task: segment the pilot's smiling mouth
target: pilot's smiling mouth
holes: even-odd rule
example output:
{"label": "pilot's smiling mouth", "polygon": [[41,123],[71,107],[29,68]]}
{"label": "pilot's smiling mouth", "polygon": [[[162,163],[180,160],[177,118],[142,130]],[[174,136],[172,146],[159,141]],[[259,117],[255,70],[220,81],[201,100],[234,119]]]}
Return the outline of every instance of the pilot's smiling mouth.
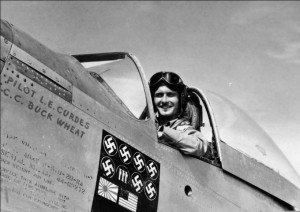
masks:
{"label": "pilot's smiling mouth", "polygon": [[174,106],[169,105],[167,106],[163,106],[159,108],[167,109],[172,107]]}
{"label": "pilot's smiling mouth", "polygon": [[172,103],[169,103],[165,104],[161,104],[157,107],[164,109],[168,109],[173,107],[174,105]]}
{"label": "pilot's smiling mouth", "polygon": [[167,111],[173,108],[173,106],[162,106],[164,107],[159,107],[161,110],[166,111]]}

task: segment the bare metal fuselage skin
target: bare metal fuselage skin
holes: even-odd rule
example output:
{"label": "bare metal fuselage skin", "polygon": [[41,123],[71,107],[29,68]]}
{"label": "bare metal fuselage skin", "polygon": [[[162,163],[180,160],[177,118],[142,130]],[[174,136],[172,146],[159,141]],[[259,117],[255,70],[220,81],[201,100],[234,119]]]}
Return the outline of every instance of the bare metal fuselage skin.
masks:
{"label": "bare metal fuselage skin", "polygon": [[[215,135],[219,163],[212,163],[183,155],[179,151],[157,142],[153,108],[149,90],[145,76],[138,63],[136,64],[144,87],[150,117],[144,121],[132,117],[103,89],[99,88],[97,82],[74,57],[54,52],[5,21],[1,21],[1,211],[92,211],[110,210],[115,211],[280,211],[300,208],[300,189],[271,169],[222,142],[222,134],[218,135],[214,117],[210,117]],[[96,199],[104,197],[100,193],[100,186],[108,182],[113,182],[110,196],[96,203]],[[126,148],[133,158],[129,164],[122,158]],[[119,182],[114,180],[121,173],[128,173],[129,178]],[[137,165],[141,157],[144,161],[140,170]],[[99,170],[108,171],[106,177],[102,177]],[[130,203],[125,199],[131,195]],[[126,203],[120,202],[123,197]],[[137,174],[141,180],[137,181]]]}

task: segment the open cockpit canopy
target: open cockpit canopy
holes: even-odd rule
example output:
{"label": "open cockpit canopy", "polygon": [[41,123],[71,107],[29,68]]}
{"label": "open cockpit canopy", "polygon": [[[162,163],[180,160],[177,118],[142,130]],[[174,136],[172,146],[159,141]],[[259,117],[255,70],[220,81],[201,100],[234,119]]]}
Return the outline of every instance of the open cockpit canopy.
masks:
{"label": "open cockpit canopy", "polygon": [[208,98],[212,106],[217,123],[221,141],[224,142],[233,148],[252,158],[270,168],[293,183],[298,187],[300,187],[300,180],[298,175],[285,156],[263,129],[246,114],[230,101],[214,93],[208,92]]}

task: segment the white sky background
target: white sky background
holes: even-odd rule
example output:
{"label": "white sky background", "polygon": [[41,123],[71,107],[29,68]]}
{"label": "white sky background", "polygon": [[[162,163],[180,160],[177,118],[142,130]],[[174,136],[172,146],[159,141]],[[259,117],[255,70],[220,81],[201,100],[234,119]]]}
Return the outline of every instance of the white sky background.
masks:
{"label": "white sky background", "polygon": [[5,19],[32,36],[53,50],[63,53],[72,54],[94,53],[118,51],[127,51],[133,53],[139,58],[148,78],[157,71],[173,71],[179,73],[188,85],[216,92],[228,98],[244,110],[266,130],[300,174],[300,40],[300,2],[272,1],[261,2],[257,1],[246,2],[242,1],[192,2],[181,1],[177,2],[167,1],[159,2],[133,1],[117,2],[91,1],[87,2],[55,1],[48,2],[22,1],[1,1],[1,18]]}

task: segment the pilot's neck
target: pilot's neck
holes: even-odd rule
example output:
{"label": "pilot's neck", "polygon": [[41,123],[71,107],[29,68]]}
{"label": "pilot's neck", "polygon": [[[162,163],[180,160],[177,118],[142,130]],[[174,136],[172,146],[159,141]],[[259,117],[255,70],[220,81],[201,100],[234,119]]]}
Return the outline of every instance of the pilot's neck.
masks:
{"label": "pilot's neck", "polygon": [[158,115],[157,119],[158,121],[158,123],[160,126],[165,125],[170,122],[172,122],[172,121],[177,119],[178,118],[176,114],[176,116],[166,117]]}

